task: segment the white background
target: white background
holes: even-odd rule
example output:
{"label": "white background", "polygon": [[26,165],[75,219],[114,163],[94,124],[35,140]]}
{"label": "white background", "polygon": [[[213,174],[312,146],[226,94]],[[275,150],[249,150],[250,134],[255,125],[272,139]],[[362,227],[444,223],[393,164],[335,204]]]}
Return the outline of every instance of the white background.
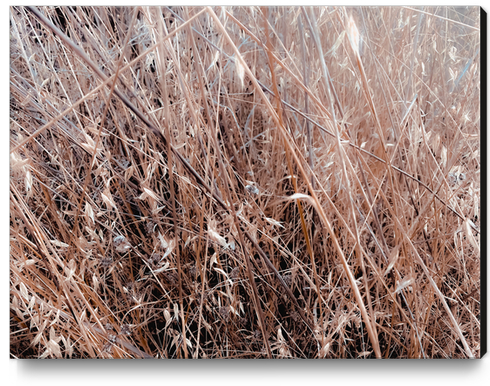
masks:
{"label": "white background", "polygon": [[[386,360],[382,361],[316,360],[215,360],[211,361],[201,360],[193,361],[85,360],[74,361],[62,360],[15,360],[9,359],[9,216],[9,132],[8,128],[9,74],[9,10],[6,5],[1,8],[0,16],[4,21],[1,35],[3,57],[0,61],[2,69],[0,81],[2,85],[2,125],[0,129],[0,179],[3,183],[0,192],[1,253],[0,257],[3,268],[1,279],[1,336],[2,350],[0,379],[4,385],[83,385],[88,386],[108,383],[120,386],[158,383],[169,385],[244,385],[253,386],[266,384],[275,385],[316,385],[320,384],[357,385],[367,385],[416,386],[429,384],[449,386],[456,385],[461,386],[487,384],[490,377],[490,353],[480,360]],[[306,3],[288,1],[248,2],[241,1],[237,4],[230,2],[183,2],[175,0],[169,4],[177,5],[327,5],[327,2],[310,1]],[[429,5],[478,5],[490,11],[490,1],[468,4],[463,1],[432,1]],[[380,1],[371,5],[421,5],[421,2],[406,1],[396,4],[392,1]],[[64,5],[95,5],[94,2],[79,1],[60,3]],[[102,5],[136,5],[125,1],[106,1]],[[163,5],[156,2],[145,0],[143,5]],[[29,5],[44,5],[38,1],[28,0]],[[343,3],[338,0],[338,5],[359,5],[359,3]]]}

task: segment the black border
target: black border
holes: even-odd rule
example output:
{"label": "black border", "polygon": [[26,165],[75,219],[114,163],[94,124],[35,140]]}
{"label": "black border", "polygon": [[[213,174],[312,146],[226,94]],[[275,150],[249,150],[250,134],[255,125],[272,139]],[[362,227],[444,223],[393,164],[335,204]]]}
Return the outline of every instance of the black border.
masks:
{"label": "black border", "polygon": [[487,253],[486,225],[487,220],[486,216],[487,202],[486,191],[487,193],[487,155],[486,151],[487,139],[487,101],[486,99],[487,93],[487,13],[481,6],[480,26],[481,42],[480,66],[481,70],[481,127],[480,131],[481,135],[481,146],[483,146],[481,154],[481,165],[482,169],[481,174],[481,206],[481,231],[485,232],[481,237],[480,274],[480,303],[481,307],[480,328],[480,359],[487,353],[487,259],[486,261]]}

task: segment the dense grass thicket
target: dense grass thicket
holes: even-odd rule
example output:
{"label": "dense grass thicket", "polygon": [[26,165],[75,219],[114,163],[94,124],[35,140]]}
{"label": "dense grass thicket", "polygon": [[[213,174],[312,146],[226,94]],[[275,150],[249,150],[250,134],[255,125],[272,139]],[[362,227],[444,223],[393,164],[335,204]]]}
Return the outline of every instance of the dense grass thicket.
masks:
{"label": "dense grass thicket", "polygon": [[14,358],[479,358],[480,354],[480,7],[261,8],[257,7],[11,7],[10,16],[10,357]]}

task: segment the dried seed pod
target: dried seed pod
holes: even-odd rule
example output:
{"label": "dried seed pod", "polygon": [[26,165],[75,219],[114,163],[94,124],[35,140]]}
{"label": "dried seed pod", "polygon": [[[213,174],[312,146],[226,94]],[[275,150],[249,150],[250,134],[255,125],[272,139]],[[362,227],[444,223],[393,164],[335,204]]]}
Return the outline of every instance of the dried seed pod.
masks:
{"label": "dried seed pod", "polygon": [[112,265],[113,261],[112,258],[108,257],[103,257],[100,262],[102,266],[102,267],[106,268]]}
{"label": "dried seed pod", "polygon": [[228,321],[230,312],[230,308],[227,306],[223,306],[225,307],[220,307],[219,312],[222,318],[226,321]]}
{"label": "dried seed pod", "polygon": [[116,343],[117,337],[117,335],[111,334],[109,336],[109,342],[113,344]]}
{"label": "dried seed pod", "polygon": [[457,181],[458,181],[457,176],[453,173],[452,172],[448,174],[448,181],[450,185],[451,186],[452,186],[456,185]]}
{"label": "dried seed pod", "polygon": [[113,348],[113,344],[110,342],[106,343],[103,347],[103,352],[106,353],[110,354],[112,352]]}
{"label": "dried seed pod", "polygon": [[236,280],[239,276],[240,269],[239,267],[235,267],[235,269],[234,267],[230,273],[229,277],[233,280]]}
{"label": "dried seed pod", "polygon": [[113,241],[116,251],[120,253],[124,253],[128,251],[131,247],[130,243],[128,242],[124,236],[117,236]]}
{"label": "dried seed pod", "polygon": [[252,185],[246,185],[245,188],[251,195],[255,195],[255,196],[259,194],[260,192],[258,188],[256,186]]}
{"label": "dried seed pod", "polygon": [[164,275],[165,279],[173,286],[177,286],[178,284],[178,279],[177,275],[174,272],[168,271],[164,273]]}
{"label": "dried seed pod", "polygon": [[121,335],[123,335],[130,336],[132,332],[131,330],[131,326],[128,324],[123,324],[121,328]]}

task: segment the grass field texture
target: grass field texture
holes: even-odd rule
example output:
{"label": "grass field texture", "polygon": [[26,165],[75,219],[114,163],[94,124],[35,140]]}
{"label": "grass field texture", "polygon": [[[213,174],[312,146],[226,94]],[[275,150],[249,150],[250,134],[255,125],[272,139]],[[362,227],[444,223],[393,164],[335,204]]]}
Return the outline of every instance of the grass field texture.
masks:
{"label": "grass field texture", "polygon": [[471,358],[480,356],[480,7],[451,7],[278,7],[11,7],[10,20],[10,358]]}

